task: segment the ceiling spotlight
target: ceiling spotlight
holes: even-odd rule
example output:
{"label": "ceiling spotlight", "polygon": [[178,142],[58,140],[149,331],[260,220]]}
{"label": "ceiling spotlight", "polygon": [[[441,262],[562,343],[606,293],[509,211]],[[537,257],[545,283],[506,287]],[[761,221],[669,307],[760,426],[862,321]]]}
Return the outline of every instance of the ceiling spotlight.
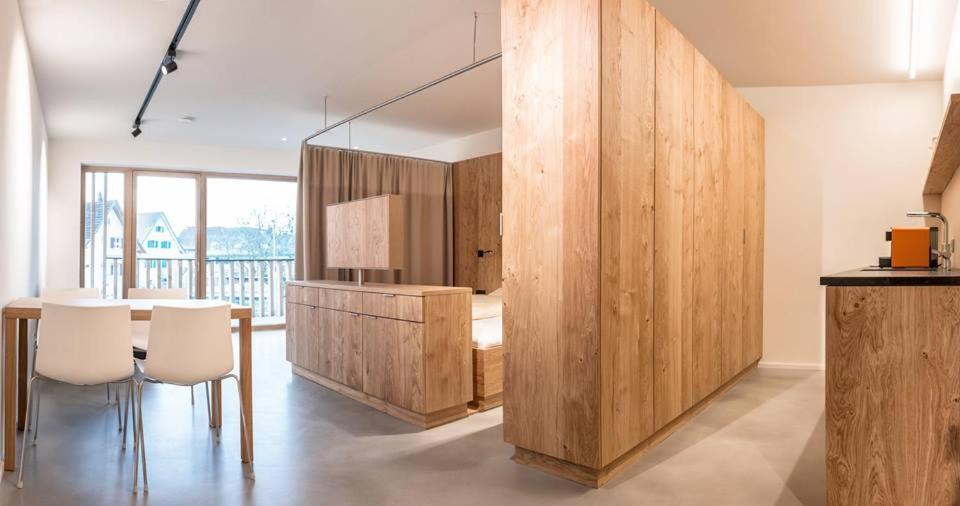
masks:
{"label": "ceiling spotlight", "polygon": [[910,80],[916,79],[918,72],[920,18],[921,10],[921,0],[912,0],[911,4],[910,31],[909,67],[908,71]]}
{"label": "ceiling spotlight", "polygon": [[164,75],[168,75],[177,70],[178,66],[176,62],[171,58],[166,61],[161,67],[161,71]]}
{"label": "ceiling spotlight", "polygon": [[140,128],[139,124],[135,124],[131,133],[134,138],[136,138],[143,132]]}

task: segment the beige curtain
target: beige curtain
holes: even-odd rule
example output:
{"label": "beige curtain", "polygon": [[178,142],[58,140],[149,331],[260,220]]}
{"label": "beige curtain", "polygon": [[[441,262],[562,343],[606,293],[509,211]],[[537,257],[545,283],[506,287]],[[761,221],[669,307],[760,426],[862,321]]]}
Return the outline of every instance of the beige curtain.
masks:
{"label": "beige curtain", "polygon": [[353,280],[355,272],[325,268],[325,207],[329,204],[385,194],[401,194],[404,198],[406,243],[405,260],[401,271],[364,271],[364,281],[411,284],[453,285],[453,234],[452,169],[451,164],[404,157],[304,145],[302,149],[298,186],[295,275],[297,279]]}

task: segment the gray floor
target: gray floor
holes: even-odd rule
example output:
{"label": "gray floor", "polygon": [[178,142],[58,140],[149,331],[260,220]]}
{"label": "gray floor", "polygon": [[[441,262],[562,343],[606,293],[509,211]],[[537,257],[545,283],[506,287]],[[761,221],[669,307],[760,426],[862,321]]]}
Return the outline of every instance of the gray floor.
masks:
{"label": "gray floor", "polygon": [[512,447],[502,442],[502,413],[500,408],[425,432],[292,375],[283,355],[283,333],[275,331],[255,334],[256,483],[244,480],[238,456],[239,427],[234,385],[226,385],[223,444],[217,446],[208,430],[201,388],[192,408],[188,388],[147,385],[144,402],[151,487],[148,495],[131,496],[132,452],[121,453],[113,408],[106,405],[104,388],[79,389],[54,385],[46,388],[41,411],[40,439],[36,447],[27,448],[25,488],[17,491],[15,474],[5,473],[0,484],[0,505],[68,505],[147,504],[161,505],[304,504],[498,504],[797,505],[825,504],[823,373],[762,369],[748,377],[689,424],[600,491],[593,491],[510,462]]}

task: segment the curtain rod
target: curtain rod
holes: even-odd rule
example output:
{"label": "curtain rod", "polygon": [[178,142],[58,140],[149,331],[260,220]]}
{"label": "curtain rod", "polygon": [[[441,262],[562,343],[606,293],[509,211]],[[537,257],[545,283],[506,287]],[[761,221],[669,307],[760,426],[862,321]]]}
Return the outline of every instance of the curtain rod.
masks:
{"label": "curtain rod", "polygon": [[314,138],[359,118],[411,96],[419,93],[474,69],[501,58],[502,52],[494,54],[421,86],[381,103],[315,132],[304,139],[302,143],[306,143]]}

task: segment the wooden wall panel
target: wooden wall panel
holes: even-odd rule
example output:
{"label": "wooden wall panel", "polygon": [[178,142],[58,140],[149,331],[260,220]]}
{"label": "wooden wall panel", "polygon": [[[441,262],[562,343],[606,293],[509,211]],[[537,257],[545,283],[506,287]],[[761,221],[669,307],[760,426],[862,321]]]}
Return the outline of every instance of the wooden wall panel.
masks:
{"label": "wooden wall panel", "polygon": [[503,59],[503,118],[504,166],[503,204],[504,208],[504,435],[506,442],[577,464],[597,467],[599,463],[599,245],[599,35],[599,3],[595,0],[505,0],[501,3]]}
{"label": "wooden wall panel", "polygon": [[763,341],[763,280],[764,258],[764,192],[765,188],[764,169],[765,150],[764,133],[764,119],[744,100],[745,146],[746,159],[745,168],[745,225],[746,229],[744,251],[744,296],[743,325],[744,331],[743,364],[749,364],[761,358]]}
{"label": "wooden wall panel", "polygon": [[654,276],[655,280],[654,385],[655,428],[661,428],[695,403],[692,379],[693,308],[694,186],[694,47],[658,12],[656,32],[656,211]]}
{"label": "wooden wall panel", "polygon": [[875,504],[957,504],[960,500],[957,478],[960,474],[958,387],[960,383],[960,328],[955,324],[960,316],[960,287],[827,287],[826,387],[827,477],[828,505]]}
{"label": "wooden wall panel", "polygon": [[721,326],[722,372],[721,383],[731,379],[745,367],[743,349],[744,335],[743,318],[744,246],[745,240],[744,201],[744,171],[745,157],[744,142],[743,99],[729,82],[723,81],[723,155],[720,214],[722,219],[721,246],[719,253],[721,264]]}
{"label": "wooden wall panel", "polygon": [[723,95],[723,80],[716,68],[697,50],[694,67],[695,153],[694,241],[693,278],[693,332],[691,366],[693,396],[695,400],[704,398],[721,384],[721,272],[724,267],[720,261],[722,237],[721,190],[723,159],[723,122],[722,117]]}
{"label": "wooden wall panel", "polygon": [[403,198],[399,195],[384,195],[326,206],[327,238],[326,245],[327,263],[330,268],[371,269],[383,270],[398,269],[402,267],[405,238],[403,230],[404,226],[404,215]]}
{"label": "wooden wall panel", "polygon": [[[500,214],[502,210],[502,155],[498,153],[459,162],[453,164],[454,211],[454,285],[471,287],[489,293],[501,287],[502,280],[502,243],[500,233]],[[481,258],[477,256],[477,250],[494,251]]]}
{"label": "wooden wall panel", "polygon": [[601,399],[600,405],[602,465],[610,463],[654,432],[653,318],[654,280],[653,276],[655,125],[655,10],[645,1],[601,1],[602,40],[601,45],[601,132],[600,183],[602,190],[600,225],[600,270]]}

